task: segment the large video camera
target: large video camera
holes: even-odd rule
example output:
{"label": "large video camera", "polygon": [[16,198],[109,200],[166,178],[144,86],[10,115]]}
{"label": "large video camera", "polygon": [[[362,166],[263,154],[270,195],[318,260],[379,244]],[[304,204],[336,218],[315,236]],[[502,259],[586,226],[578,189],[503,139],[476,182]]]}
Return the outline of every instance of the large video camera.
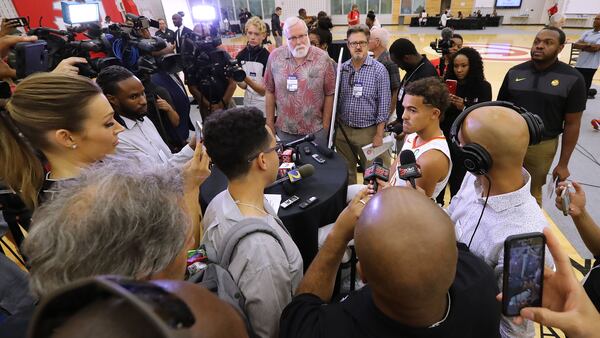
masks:
{"label": "large video camera", "polygon": [[[111,44],[105,35],[101,31],[99,26],[94,24],[89,24],[86,28],[86,33],[84,33],[88,40],[76,41],[75,36],[79,31],[74,29],[64,30],[60,30],[44,27],[35,28],[28,31],[27,35],[34,35],[38,37],[38,42],[34,43],[18,43],[9,55],[9,65],[13,68],[17,70],[17,77],[22,78],[29,75],[35,71],[48,71],[53,69],[64,59],[71,57],[85,57],[89,63],[77,65],[79,69],[79,74],[90,77],[95,77],[101,69],[110,65],[120,64],[119,60],[111,55]],[[108,56],[102,57],[91,57],[89,52],[97,53],[101,53]],[[36,68],[31,68],[34,63],[38,63]],[[44,63],[39,65],[41,59]]]}
{"label": "large video camera", "polygon": [[237,82],[245,80],[246,74],[241,65],[236,59],[232,59],[227,52],[221,49],[217,48],[221,43],[221,39],[217,36],[204,36],[194,33],[189,33],[184,36],[181,53],[182,58],[181,60],[186,77],[190,85],[197,86],[200,91],[204,94],[210,103],[218,103],[223,99],[228,83],[228,79],[232,79]]}
{"label": "large video camera", "polygon": [[[68,23],[76,23],[81,25],[69,27],[66,31],[43,27],[35,28],[28,31],[27,35],[34,35],[38,37],[38,41],[33,43],[18,43],[9,56],[9,65],[17,70],[17,78],[23,78],[37,71],[51,71],[63,60],[70,57],[85,57],[88,64],[78,64],[79,74],[93,78],[104,68],[113,65],[121,65],[141,76],[154,73],[160,69],[172,73],[181,71],[179,56],[173,54],[156,57],[152,53],[162,50],[167,46],[165,41],[157,37],[151,37],[146,28],[153,27],[158,27],[158,21],[131,14],[126,14],[127,24],[113,24],[103,30],[97,23],[86,23],[84,20],[99,21],[97,4],[69,4],[63,7],[63,19]],[[87,10],[94,13],[83,13],[73,10],[73,6],[88,6]],[[82,34],[88,39],[80,41],[76,39],[77,34]],[[82,18],[75,17],[75,13],[79,14]]]}
{"label": "large video camera", "polygon": [[452,38],[453,32],[451,28],[444,28],[441,32],[441,39],[437,39],[434,41],[430,43],[430,47],[439,52],[441,52],[442,56],[449,54],[449,50],[452,46]]}
{"label": "large video camera", "polygon": [[161,50],[167,47],[166,41],[159,37],[150,37],[148,31],[144,36],[144,31],[149,27],[153,27],[152,20],[143,17],[139,17],[132,14],[127,14],[126,17],[131,24],[113,24],[108,27],[108,35],[112,36],[112,47],[111,51],[122,63],[122,65],[138,75],[151,74],[161,70],[171,73],[177,72],[181,70],[179,60],[180,56],[173,54],[155,57],[153,53]]}

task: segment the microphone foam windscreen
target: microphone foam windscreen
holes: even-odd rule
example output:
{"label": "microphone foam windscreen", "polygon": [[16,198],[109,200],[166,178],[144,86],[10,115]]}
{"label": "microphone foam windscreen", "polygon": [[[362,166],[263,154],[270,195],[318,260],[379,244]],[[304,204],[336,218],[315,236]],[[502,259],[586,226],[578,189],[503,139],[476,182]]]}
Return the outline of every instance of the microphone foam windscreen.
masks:
{"label": "microphone foam windscreen", "polygon": [[416,163],[416,159],[414,154],[412,150],[406,149],[400,153],[400,164],[403,165]]}
{"label": "microphone foam windscreen", "polygon": [[383,166],[383,159],[380,157],[378,157],[373,160],[373,164],[376,164],[380,166]]}
{"label": "microphone foam windscreen", "polygon": [[305,178],[309,177],[313,175],[315,171],[315,167],[311,164],[304,164],[298,168],[298,170],[302,178]]}

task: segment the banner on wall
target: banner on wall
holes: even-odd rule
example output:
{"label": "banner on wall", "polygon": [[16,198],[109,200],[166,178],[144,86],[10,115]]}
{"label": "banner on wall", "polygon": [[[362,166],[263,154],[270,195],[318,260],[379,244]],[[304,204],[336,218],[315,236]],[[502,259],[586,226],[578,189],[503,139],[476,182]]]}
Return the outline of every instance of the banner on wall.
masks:
{"label": "banner on wall", "polygon": [[[64,29],[65,25],[62,19],[61,4],[61,0],[12,0],[15,8],[19,16],[29,17],[31,28],[41,26],[59,29]],[[123,22],[121,12],[117,4],[117,0],[100,0],[100,5],[101,17],[108,15],[113,22]],[[130,13],[139,14],[136,6],[133,0],[120,0],[124,10]]]}

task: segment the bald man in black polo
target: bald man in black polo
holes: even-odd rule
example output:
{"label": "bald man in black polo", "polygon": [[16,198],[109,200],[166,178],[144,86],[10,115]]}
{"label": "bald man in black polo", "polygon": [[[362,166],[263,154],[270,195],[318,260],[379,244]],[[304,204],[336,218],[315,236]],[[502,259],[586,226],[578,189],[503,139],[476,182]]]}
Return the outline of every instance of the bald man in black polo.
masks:
{"label": "bald man in black polo", "polygon": [[[338,218],[329,236],[305,275],[292,302],[283,311],[280,328],[282,337],[339,338],[360,337],[425,337],[464,338],[499,337],[500,308],[494,298],[498,289],[492,270],[481,260],[465,250],[457,248],[453,224],[445,212],[423,194],[411,188],[392,187],[379,192],[370,200],[366,190],[360,192]],[[348,242],[354,237],[359,262],[359,270],[367,286],[351,294],[338,303],[330,303],[336,273]]]}

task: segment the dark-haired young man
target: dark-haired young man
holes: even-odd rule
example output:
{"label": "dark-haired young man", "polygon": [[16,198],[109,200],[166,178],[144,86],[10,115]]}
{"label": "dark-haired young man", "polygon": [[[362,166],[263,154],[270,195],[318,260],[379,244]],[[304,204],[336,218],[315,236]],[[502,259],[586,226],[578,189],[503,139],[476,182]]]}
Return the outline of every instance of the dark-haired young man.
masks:
{"label": "dark-haired young man", "polygon": [[245,310],[254,331],[261,337],[278,337],[280,315],[284,307],[290,302],[303,274],[303,263],[300,252],[274,210],[270,207],[264,196],[264,189],[276,179],[279,166],[278,152],[279,148],[271,129],[267,127],[263,113],[255,107],[244,107],[217,112],[208,117],[204,125],[204,140],[207,151],[213,162],[228,178],[228,188],[216,196],[208,206],[203,220],[205,232],[203,243],[210,242],[216,249],[221,246],[225,235],[241,221],[248,218],[260,218],[275,230],[283,242],[283,248],[272,235],[260,233],[252,234],[239,243],[229,266],[229,271],[247,300]]}
{"label": "dark-haired young man", "polygon": [[437,70],[425,56],[418,53],[414,44],[410,40],[403,38],[398,39],[391,45],[389,50],[391,59],[399,67],[406,72],[404,78],[402,79],[400,89],[398,95],[398,101],[396,105],[396,120],[393,124],[402,123],[403,106],[402,105],[405,93],[404,88],[409,83],[424,78],[434,76],[438,76]]}
{"label": "dark-haired young man", "polygon": [[119,136],[119,142],[116,149],[116,155],[123,155],[131,154],[137,156],[144,154],[159,163],[181,166],[192,158],[195,147],[195,137],[179,153],[173,154],[161,137],[153,122],[146,116],[148,109],[144,86],[136,76],[124,67],[118,66],[111,66],[102,70],[96,79],[96,83],[100,86],[115,112],[115,118],[126,128]]}
{"label": "dark-haired young man", "polygon": [[[420,168],[422,176],[415,181],[416,186],[424,190],[426,196],[434,198],[443,190],[448,181],[452,168],[451,154],[445,137],[440,127],[440,120],[443,119],[443,114],[449,104],[448,90],[445,84],[435,77],[429,77],[410,83],[406,88],[406,94],[403,103],[404,112],[402,116],[403,130],[406,136],[401,150],[410,150],[414,153],[416,162]],[[391,166],[389,182],[378,181],[379,190],[392,186],[403,186],[411,184],[398,177],[398,167],[404,163],[400,163],[400,155]]]}
{"label": "dark-haired young man", "polygon": [[552,178],[561,181],[566,180],[570,175],[568,168],[569,161],[578,139],[582,114],[585,109],[587,97],[585,82],[581,73],[564,63],[558,60],[558,55],[562,50],[566,39],[563,31],[554,27],[546,27],[537,33],[531,49],[531,60],[511,68],[506,75],[498,95],[498,99],[511,102],[526,109],[542,118],[544,125],[543,141],[537,145],[529,146],[524,162],[524,166],[531,175],[531,193],[536,199],[538,204],[542,205],[542,186],[546,183],[546,179],[558,146],[558,136],[562,134],[560,157],[557,165],[552,171]]}

